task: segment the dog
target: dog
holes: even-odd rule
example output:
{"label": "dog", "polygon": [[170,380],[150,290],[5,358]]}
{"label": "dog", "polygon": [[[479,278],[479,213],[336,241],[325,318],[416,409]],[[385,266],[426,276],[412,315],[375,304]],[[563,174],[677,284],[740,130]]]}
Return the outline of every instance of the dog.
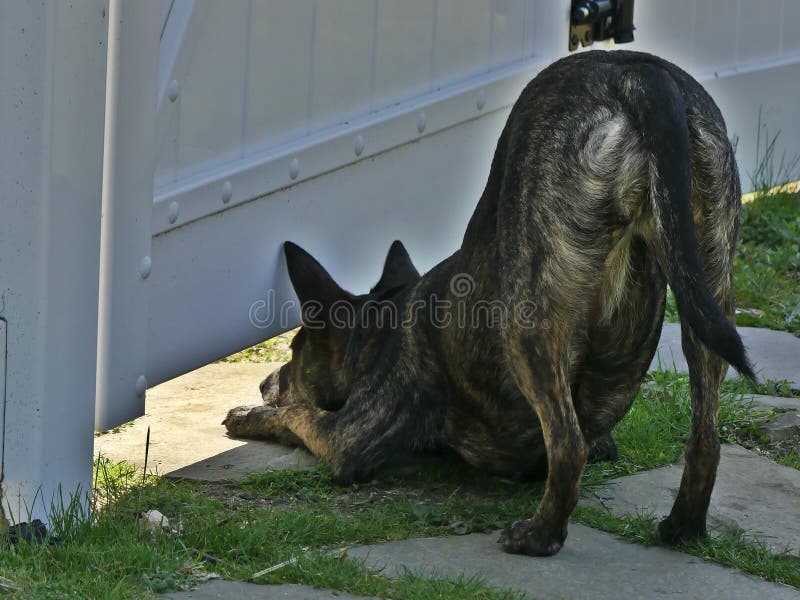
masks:
{"label": "dog", "polygon": [[[458,251],[421,277],[401,243],[392,244],[381,279],[368,294],[354,295],[342,289],[313,257],[292,242],[283,244],[289,276],[303,308],[303,326],[292,342],[293,359],[260,384],[264,405],[232,409],[225,421],[230,436],[265,438],[304,446],[329,465],[338,483],[366,479],[391,456],[417,450],[448,446],[477,468],[496,473],[534,472],[546,465],[546,490],[533,517],[510,524],[499,537],[505,551],[543,556],[557,553],[565,542],[569,517],[577,502],[582,473],[593,444],[608,444],[610,432],[630,408],[656,350],[663,320],[667,283],[676,297],[691,384],[692,423],[685,449],[685,465],[679,492],[669,515],[657,525],[661,539],[672,544],[706,536],[706,516],[720,454],[716,423],[720,388],[728,363],[749,379],[755,376],[735,327],[732,264],[741,222],[741,191],[734,154],[720,110],[700,84],[675,65],[652,55],[625,51],[593,51],[570,56],[551,64],[529,83],[513,107],[498,142],[488,180]],[[396,318],[368,318],[394,310]],[[350,318],[337,320],[345,306]]]}

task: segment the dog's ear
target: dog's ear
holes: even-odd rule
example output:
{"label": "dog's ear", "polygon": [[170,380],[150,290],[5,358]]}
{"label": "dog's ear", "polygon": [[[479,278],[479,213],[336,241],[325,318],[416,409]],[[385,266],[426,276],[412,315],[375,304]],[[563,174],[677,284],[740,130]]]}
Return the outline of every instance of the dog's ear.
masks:
{"label": "dog's ear", "polygon": [[330,307],[335,301],[351,299],[352,295],[340,287],[316,259],[298,245],[287,241],[284,245],[284,252],[286,257],[289,276],[295,291],[301,304],[312,302],[318,303],[325,308]]}
{"label": "dog's ear", "polygon": [[401,241],[397,240],[390,247],[384,266],[382,275],[378,283],[372,288],[371,293],[379,293],[394,288],[410,284],[416,281],[420,278],[420,274],[414,266],[409,255]]}

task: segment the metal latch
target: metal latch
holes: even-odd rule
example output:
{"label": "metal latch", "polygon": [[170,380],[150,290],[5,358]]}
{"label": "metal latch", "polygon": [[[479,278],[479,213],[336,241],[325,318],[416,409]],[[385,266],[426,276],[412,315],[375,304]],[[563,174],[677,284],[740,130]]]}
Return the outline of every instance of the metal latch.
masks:
{"label": "metal latch", "polygon": [[633,22],[634,0],[572,0],[570,26],[569,47],[570,51],[576,50],[580,45],[589,46],[596,41],[612,39],[617,43],[628,43],[634,40],[633,34],[634,28]]}

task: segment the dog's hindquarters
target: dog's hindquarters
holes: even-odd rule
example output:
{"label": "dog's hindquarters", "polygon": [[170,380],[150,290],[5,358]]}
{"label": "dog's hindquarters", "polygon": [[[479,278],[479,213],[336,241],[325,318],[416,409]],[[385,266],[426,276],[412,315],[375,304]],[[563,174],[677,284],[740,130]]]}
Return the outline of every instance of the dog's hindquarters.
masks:
{"label": "dog's hindquarters", "polygon": [[[507,550],[539,554],[561,545],[569,514],[577,499],[579,481],[586,457],[586,443],[608,431],[584,431],[576,424],[606,401],[618,404],[601,430],[612,427],[630,405],[656,346],[662,315],[665,278],[676,294],[682,325],[684,349],[690,364],[693,425],[686,447],[687,463],[679,494],[670,517],[661,525],[662,536],[667,540],[694,538],[705,533],[705,519],[719,456],[716,418],[726,359],[747,377],[753,374],[734,325],[731,265],[738,230],[739,186],[732,152],[718,110],[700,85],[676,68],[651,57],[635,56],[601,63],[602,77],[613,76],[607,99],[572,108],[583,117],[565,125],[538,121],[531,108],[513,128],[535,132],[507,152],[518,166],[507,167],[499,202],[500,289],[507,303],[535,299],[540,317],[552,323],[549,331],[511,329],[504,333],[504,357],[517,384],[541,420],[548,455],[549,473],[545,496],[533,519],[512,525],[503,536]],[[603,390],[585,369],[583,381],[577,371],[591,359],[592,341],[580,337],[606,335],[639,284],[644,314],[630,315],[639,332],[612,352],[611,361],[638,348],[640,355],[614,390]],[[630,271],[633,244],[645,244],[640,256],[649,274]],[[545,166],[526,179],[514,170],[521,165]],[[534,96],[542,113],[552,109],[539,89]],[[601,391],[592,408],[586,407],[587,395]],[[552,97],[565,92],[550,80]],[[583,139],[573,150],[563,140]],[[565,130],[570,125],[579,130],[577,136]],[[574,399],[568,384],[577,382]],[[692,104],[688,113],[684,98]]]}
{"label": "dog's hindquarters", "polygon": [[[738,234],[740,203],[740,188],[732,149],[725,135],[724,125],[713,102],[697,83],[675,68],[670,73],[664,65],[642,63],[623,74],[622,96],[641,133],[643,145],[649,155],[650,203],[655,228],[648,242],[653,248],[675,295],[681,322],[683,349],[689,364],[692,410],[692,425],[686,444],[686,462],[678,496],[670,514],[658,527],[664,541],[690,540],[706,535],[706,516],[719,460],[719,442],[716,424],[720,387],[728,362],[751,380],[754,376],[740,337],[734,327],[734,300],[732,290],[732,261]],[[691,111],[687,111],[684,98],[692,101]]]}

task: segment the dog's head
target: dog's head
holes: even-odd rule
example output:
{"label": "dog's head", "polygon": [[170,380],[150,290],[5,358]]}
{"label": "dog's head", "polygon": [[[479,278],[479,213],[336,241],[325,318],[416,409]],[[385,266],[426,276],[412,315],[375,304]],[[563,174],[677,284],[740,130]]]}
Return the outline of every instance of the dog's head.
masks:
{"label": "dog's head", "polygon": [[[351,387],[355,364],[361,351],[369,342],[371,329],[386,329],[388,321],[382,322],[364,318],[365,312],[378,305],[385,307],[399,291],[416,282],[420,277],[402,243],[395,240],[388,253],[381,278],[368,294],[354,295],[341,288],[317,260],[296,244],[285,242],[284,248],[289,276],[301,305],[303,325],[291,343],[292,360],[266,378],[259,387],[265,404],[280,406],[300,400],[327,410],[335,410],[343,405]],[[378,312],[368,312],[374,317]]]}

